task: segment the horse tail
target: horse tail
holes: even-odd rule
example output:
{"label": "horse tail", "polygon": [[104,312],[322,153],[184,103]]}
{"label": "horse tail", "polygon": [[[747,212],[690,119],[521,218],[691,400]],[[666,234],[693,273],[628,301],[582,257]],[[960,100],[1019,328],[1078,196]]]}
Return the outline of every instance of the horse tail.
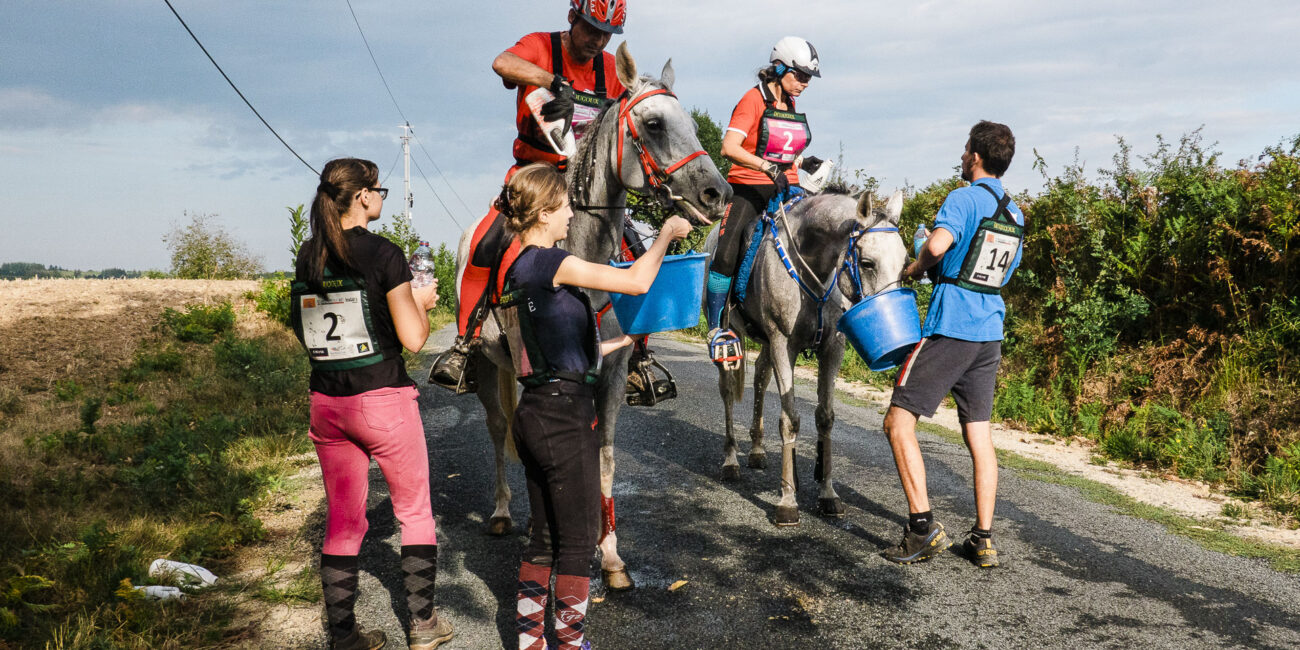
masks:
{"label": "horse tail", "polygon": [[518,398],[515,385],[516,381],[514,374],[511,370],[498,369],[498,380],[499,400],[506,424],[505,443],[506,458],[514,462],[520,461],[512,430],[513,424],[513,417],[518,405]]}

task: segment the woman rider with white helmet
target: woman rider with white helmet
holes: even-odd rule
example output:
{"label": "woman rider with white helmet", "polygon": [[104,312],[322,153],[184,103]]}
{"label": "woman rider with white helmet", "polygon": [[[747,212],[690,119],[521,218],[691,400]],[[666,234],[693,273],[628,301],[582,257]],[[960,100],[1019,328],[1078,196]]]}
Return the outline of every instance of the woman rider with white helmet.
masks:
{"label": "woman rider with white helmet", "polygon": [[720,153],[733,163],[727,179],[734,191],[734,197],[722,221],[717,248],[710,269],[706,297],[710,356],[716,363],[729,365],[736,362],[742,353],[738,338],[731,329],[721,329],[722,315],[741,254],[743,233],[756,216],[763,212],[772,198],[785,195],[799,183],[796,164],[811,174],[823,164],[820,158],[801,156],[812,139],[806,116],[796,111],[795,100],[806,89],[812,77],[821,77],[818,53],[811,43],[802,38],[790,36],[780,39],[772,49],[769,66],[758,72],[759,83],[745,94],[735,108],[723,139]]}

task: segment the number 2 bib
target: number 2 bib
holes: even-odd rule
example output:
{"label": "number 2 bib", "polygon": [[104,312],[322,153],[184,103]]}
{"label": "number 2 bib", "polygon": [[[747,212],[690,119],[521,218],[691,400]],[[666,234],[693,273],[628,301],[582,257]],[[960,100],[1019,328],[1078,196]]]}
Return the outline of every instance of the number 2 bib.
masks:
{"label": "number 2 bib", "polygon": [[1014,217],[1007,208],[1010,201],[1009,195],[998,196],[994,190],[983,184],[978,184],[999,200],[994,216],[982,219],[970,245],[957,278],[940,277],[939,283],[954,284],[961,288],[984,294],[999,294],[1007,278],[1013,260],[1023,241],[1023,226],[1017,224]]}
{"label": "number 2 bib", "polygon": [[291,284],[291,318],[295,332],[308,354],[313,368],[323,370],[346,370],[375,364],[385,360],[374,335],[368,297],[363,279],[348,277],[334,277],[327,269],[322,284],[325,293],[317,293],[311,290],[305,282],[296,281]]}
{"label": "number 2 bib", "polygon": [[765,160],[778,164],[791,164],[809,145],[812,138],[805,114],[777,110],[768,106],[760,121],[760,130],[756,150],[756,154]]}

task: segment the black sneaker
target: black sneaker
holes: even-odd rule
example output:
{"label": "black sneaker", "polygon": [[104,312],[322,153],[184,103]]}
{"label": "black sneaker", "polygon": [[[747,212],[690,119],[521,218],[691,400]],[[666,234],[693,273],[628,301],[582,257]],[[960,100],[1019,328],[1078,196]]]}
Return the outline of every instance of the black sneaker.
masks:
{"label": "black sneaker", "polygon": [[897,545],[882,552],[881,556],[892,562],[903,564],[927,561],[939,555],[952,544],[943,527],[938,521],[932,521],[925,535],[914,534],[908,526],[904,526],[905,530],[902,541]]}
{"label": "black sneaker", "polygon": [[993,568],[999,566],[998,553],[990,537],[979,537],[972,531],[963,542],[962,547],[963,552],[972,563],[981,568]]}

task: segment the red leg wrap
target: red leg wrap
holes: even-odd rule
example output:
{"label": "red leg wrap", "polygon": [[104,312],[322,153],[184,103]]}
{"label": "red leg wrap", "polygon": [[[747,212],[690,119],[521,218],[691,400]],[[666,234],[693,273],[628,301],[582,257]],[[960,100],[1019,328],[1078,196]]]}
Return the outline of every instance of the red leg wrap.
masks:
{"label": "red leg wrap", "polygon": [[598,543],[602,543],[608,534],[615,532],[616,529],[614,499],[611,497],[606,497],[602,495],[602,532]]}

